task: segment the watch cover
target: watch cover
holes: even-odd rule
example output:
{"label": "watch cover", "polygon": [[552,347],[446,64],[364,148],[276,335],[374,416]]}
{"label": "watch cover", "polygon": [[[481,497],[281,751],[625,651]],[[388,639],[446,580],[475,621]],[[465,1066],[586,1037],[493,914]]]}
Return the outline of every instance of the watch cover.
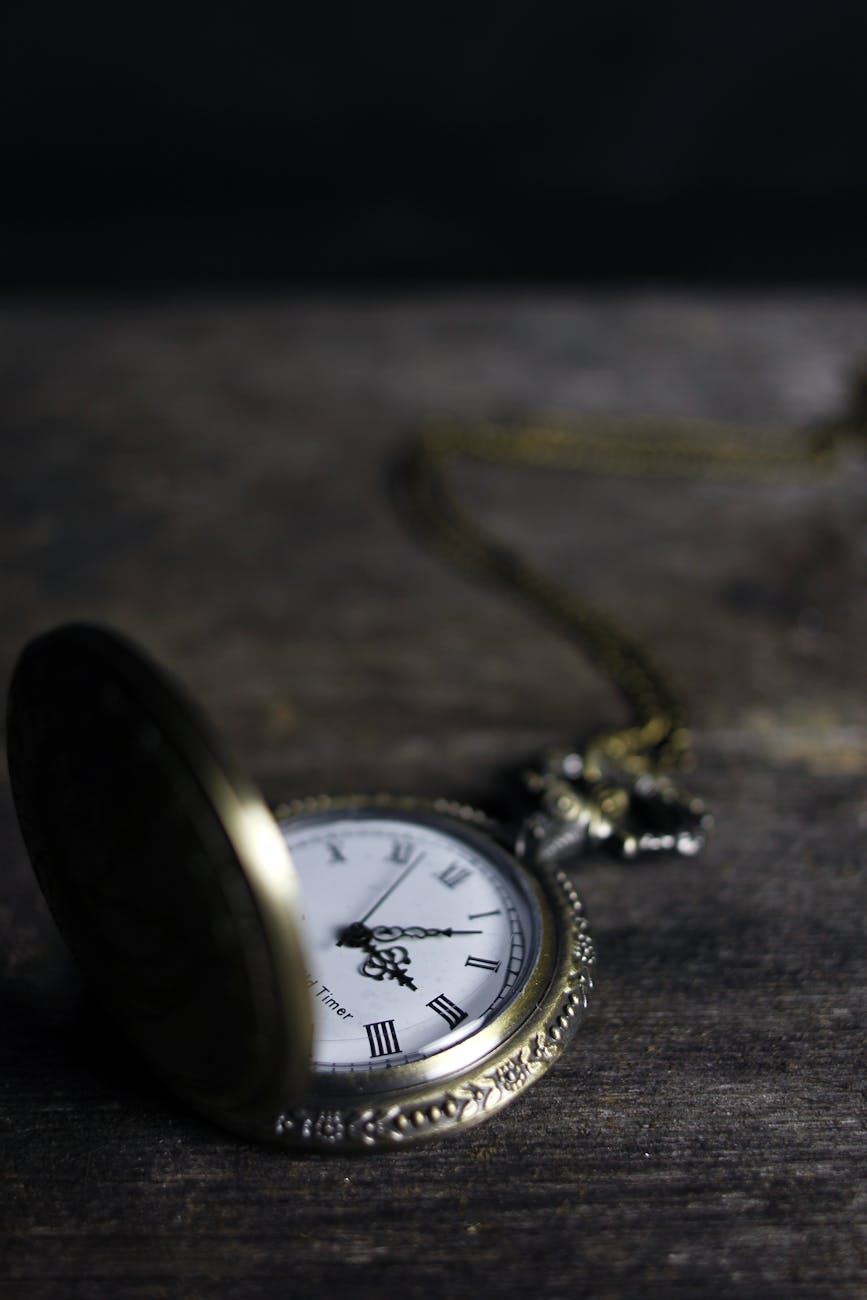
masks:
{"label": "watch cover", "polygon": [[8,751],[12,788],[23,835],[44,894],[70,949],[121,1029],[172,1088],[212,1119],[252,1137],[272,1137],[276,1113],[302,1096],[309,1073],[312,1020],[299,927],[297,879],[279,828],[253,785],[236,772],[183,692],[123,637],[93,626],[68,625],[35,639],[22,651],[9,692]]}

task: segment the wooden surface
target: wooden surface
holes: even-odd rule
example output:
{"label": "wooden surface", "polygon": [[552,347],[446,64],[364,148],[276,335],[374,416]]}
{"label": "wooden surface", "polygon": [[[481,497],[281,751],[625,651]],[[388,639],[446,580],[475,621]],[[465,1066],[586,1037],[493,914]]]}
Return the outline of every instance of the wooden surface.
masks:
{"label": "wooden surface", "polygon": [[[865,1010],[864,888],[858,853],[867,819],[867,704],[864,690],[867,463],[852,453],[837,474],[762,485],[589,480],[527,472],[467,471],[460,485],[485,518],[650,643],[691,706],[700,761],[693,783],[714,808],[718,830],[701,860],[626,867],[592,859],[576,871],[600,951],[596,998],[574,1051],[499,1119],[453,1141],[371,1159],[299,1157],[240,1144],[188,1114],[144,1075],[82,996],[25,861],[5,777],[0,792],[0,1289],[4,1297],[406,1296],[672,1296],[863,1297],[867,1285],[863,1065]],[[485,797],[499,769],[619,713],[609,689],[548,632],[413,549],[388,512],[383,465],[408,426],[431,413],[487,417],[592,412],[749,420],[777,429],[840,409],[852,366],[867,355],[867,302],[855,298],[439,297],[430,299],[7,304],[0,314],[3,575],[0,668],[5,682],[21,641],[42,627],[80,615],[119,625],[184,677],[271,797],[361,787]]]}

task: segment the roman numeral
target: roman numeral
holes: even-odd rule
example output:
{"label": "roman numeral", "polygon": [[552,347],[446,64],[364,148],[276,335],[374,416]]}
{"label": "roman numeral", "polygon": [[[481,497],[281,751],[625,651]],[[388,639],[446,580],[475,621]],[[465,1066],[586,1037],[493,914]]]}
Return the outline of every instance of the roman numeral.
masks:
{"label": "roman numeral", "polygon": [[405,865],[412,859],[413,849],[413,841],[408,839],[406,840],[397,840],[393,841],[391,852],[388,856],[388,860],[396,863]]}
{"label": "roman numeral", "polygon": [[459,1007],[443,994],[440,994],[426,1005],[443,1017],[452,1030],[460,1023],[467,1018],[467,1013]]}
{"label": "roman numeral", "polygon": [[380,1057],[400,1053],[400,1048],[392,1019],[365,1025],[370,1047],[370,1054],[372,1058]]}
{"label": "roman numeral", "polygon": [[501,909],[496,909],[478,914],[469,914],[467,919],[473,920],[474,919],[481,919],[502,914],[501,913]]}
{"label": "roman numeral", "polygon": [[436,878],[449,888],[453,889],[472,874],[470,869],[457,863],[452,863],[441,872],[436,874]]}
{"label": "roman numeral", "polygon": [[345,862],[346,858],[339,845],[333,840],[326,841],[329,857],[329,864],[334,864],[340,862]]}
{"label": "roman numeral", "polygon": [[465,962],[465,966],[469,967],[473,967],[493,972],[498,972],[501,963],[492,959],[481,958],[473,956],[468,956]]}

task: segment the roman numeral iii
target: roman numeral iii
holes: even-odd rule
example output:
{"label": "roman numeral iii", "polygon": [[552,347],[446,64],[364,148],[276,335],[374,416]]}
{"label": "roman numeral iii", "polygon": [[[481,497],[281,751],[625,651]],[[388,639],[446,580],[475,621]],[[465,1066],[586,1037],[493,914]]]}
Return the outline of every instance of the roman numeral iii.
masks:
{"label": "roman numeral iii", "polygon": [[436,1012],[448,1023],[449,1027],[453,1029],[460,1023],[467,1018],[467,1014],[444,994],[440,994],[427,1004],[429,1008]]}
{"label": "roman numeral iii", "polygon": [[365,1025],[370,1047],[371,1058],[380,1057],[399,1053],[400,1049],[393,1021],[392,1019]]}
{"label": "roman numeral iii", "polygon": [[493,972],[498,972],[500,965],[500,961],[472,956],[468,956],[465,962],[465,966],[477,968]]}

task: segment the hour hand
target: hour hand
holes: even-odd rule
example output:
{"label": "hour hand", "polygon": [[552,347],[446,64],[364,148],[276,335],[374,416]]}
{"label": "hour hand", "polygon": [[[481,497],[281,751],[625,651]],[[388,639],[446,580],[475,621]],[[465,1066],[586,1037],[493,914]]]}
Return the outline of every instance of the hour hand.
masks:
{"label": "hour hand", "polygon": [[345,928],[338,936],[338,946],[343,946],[360,949],[367,955],[360,968],[360,973],[374,980],[392,979],[404,986],[414,990],[418,987],[404,969],[410,965],[410,957],[406,949],[400,946],[380,949],[374,946],[375,932],[361,922],[356,922]]}

